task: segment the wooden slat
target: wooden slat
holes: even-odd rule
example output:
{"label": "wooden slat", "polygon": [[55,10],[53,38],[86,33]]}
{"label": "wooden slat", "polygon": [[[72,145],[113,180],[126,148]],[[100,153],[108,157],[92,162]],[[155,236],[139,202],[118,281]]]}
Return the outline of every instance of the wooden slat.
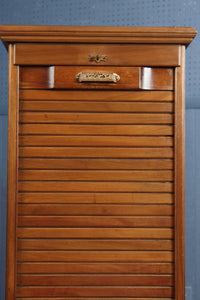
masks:
{"label": "wooden slat", "polygon": [[45,112],[105,112],[109,113],[116,112],[125,112],[132,113],[136,112],[141,113],[147,112],[145,113],[172,113],[174,108],[172,103],[166,102],[162,103],[158,102],[116,102],[112,102],[106,103],[108,102],[80,101],[65,101],[51,100],[47,101],[41,100],[30,100],[26,101],[22,100],[20,102],[20,111]]}
{"label": "wooden slat", "polygon": [[142,148],[138,147],[139,148],[123,147],[19,147],[19,157],[31,157],[57,158],[55,157],[62,158],[120,158],[173,158],[174,154],[173,148],[167,147],[161,147],[163,148],[155,147],[146,147]]}
{"label": "wooden slat", "polygon": [[78,192],[160,192],[164,192],[168,193],[173,192],[173,184],[170,182],[131,182],[133,183],[127,182],[70,182],[63,182],[47,181],[49,182],[41,181],[33,181],[35,182],[27,181],[23,181],[18,184],[19,191],[30,192],[50,192],[48,191],[57,192],[71,191]]}
{"label": "wooden slat", "polygon": [[163,298],[169,297],[173,297],[173,288],[169,287],[148,287],[150,286],[144,287],[132,287],[126,286],[126,288],[122,287],[108,287],[104,286],[100,287],[93,287],[89,286],[83,287],[40,287],[18,287],[16,292],[17,297],[29,297],[34,296],[38,297],[43,296],[48,297],[48,296],[52,297],[54,296],[61,297],[65,296],[70,297],[86,297],[90,296],[93,297],[97,296],[98,297],[102,296],[113,297],[165,297]]}
{"label": "wooden slat", "polygon": [[116,135],[153,135],[151,136],[158,135],[173,135],[173,126],[169,125],[84,125],[76,125],[72,124],[68,125],[62,124],[22,124],[19,128],[19,134],[35,134],[70,135]]}
{"label": "wooden slat", "polygon": [[169,216],[150,216],[146,217],[142,216],[135,216],[127,217],[121,216],[114,217],[96,216],[95,217],[89,216],[82,216],[84,217],[76,216],[18,216],[18,226],[33,227],[70,227],[68,226],[75,227],[173,227],[173,218]]}
{"label": "wooden slat", "polygon": [[114,169],[121,170],[119,169],[136,170],[146,170],[150,169],[155,170],[169,170],[173,169],[173,160],[171,159],[112,159],[96,159],[88,158],[82,159],[74,158],[76,159],[71,158],[67,159],[59,158],[19,158],[19,168],[22,169],[65,169],[63,170],[72,169],[87,170],[91,169],[100,170],[102,169],[107,170],[116,170]]}
{"label": "wooden slat", "polygon": [[148,147],[168,147],[173,146],[173,137],[163,136],[151,137],[153,136],[119,136],[103,136],[76,136],[50,135],[46,136],[47,135],[24,135],[19,137],[19,145],[22,146],[112,146],[130,147],[136,146],[143,147],[147,146]]}
{"label": "wooden slat", "polygon": [[[118,298],[120,297],[115,298],[111,297],[113,298],[108,297],[110,298],[104,298],[106,297],[100,298],[102,297],[94,298],[89,297],[91,298],[80,297],[82,298],[78,297],[78,299],[76,296],[76,300],[95,300],[99,299],[98,300],[102,299],[107,300],[124,300],[124,298]],[[129,297],[128,300],[168,300],[173,300],[175,298],[165,298],[163,299],[163,297],[161,298],[148,298],[150,297],[146,298],[135,298]],[[46,300],[46,298],[34,298],[30,297],[26,298],[22,297],[24,298],[19,297],[21,298],[16,297],[18,298],[15,299],[20,300]],[[65,298],[59,298],[59,300],[74,300],[74,296],[73,298],[69,297]],[[54,298],[48,297],[48,300],[56,300],[56,298]]]}
{"label": "wooden slat", "polygon": [[63,263],[65,262],[59,263],[53,263],[55,262],[47,263],[29,263],[23,262],[25,263],[17,263],[17,272],[20,274],[41,274],[39,273],[48,274],[68,274],[66,273],[75,274],[79,274],[83,273],[90,274],[94,273],[99,274],[108,274],[106,273],[113,274],[111,273],[120,274],[173,274],[173,264],[169,263],[130,263],[132,262],[126,263],[121,263],[117,262],[113,263]]}
{"label": "wooden slat", "polygon": [[21,112],[19,115],[19,122],[22,123],[74,123],[74,124],[78,123],[107,124],[173,124],[173,114],[165,113],[148,113],[144,114],[140,113],[98,113],[70,113],[64,112],[66,113],[59,112],[55,113],[47,112],[48,113],[42,112]]}
{"label": "wooden slat", "polygon": [[124,205],[120,204],[120,205],[115,204],[112,205],[106,204],[107,205],[101,204],[52,204],[51,206],[47,204],[18,204],[18,214],[21,215],[32,215],[30,216],[37,215],[110,215],[108,216],[115,215],[148,215],[169,216],[173,214],[173,205],[146,205],[148,204],[142,205]]}
{"label": "wooden slat", "polygon": [[50,262],[55,261],[61,262],[62,261],[71,262],[75,261],[80,262],[106,262],[106,261],[110,262],[114,262],[118,261],[123,262],[165,262],[173,262],[173,252],[169,251],[99,251],[89,251],[91,252],[85,251],[39,251],[33,250],[35,251],[20,250],[17,254],[17,261],[26,262],[37,261],[35,262],[44,261]]}
{"label": "wooden slat", "polygon": [[108,216],[117,215],[149,215],[168,216],[173,214],[173,205],[146,205],[148,204],[142,205],[127,205],[129,204],[124,205],[120,204],[121,205],[113,204],[112,205],[106,204],[107,205],[101,204],[50,204],[52,205],[44,204],[18,204],[18,215],[31,215],[29,216],[37,215],[98,215],[110,215]]}
{"label": "wooden slat", "polygon": [[87,203],[106,203],[106,204],[117,203],[126,204],[124,203],[139,204],[141,203],[146,204],[173,204],[173,194],[169,193],[86,193],[88,192],[82,193],[41,193],[37,192],[35,193],[18,193],[18,202],[21,203],[56,203]]}
{"label": "wooden slat", "polygon": [[97,170],[93,171],[85,170],[80,171],[78,170],[68,170],[70,171],[64,170],[19,170],[19,180],[51,180],[60,181],[64,180],[69,181],[100,181],[173,181],[173,171],[167,170],[168,171],[161,170],[163,171],[147,171],[149,170],[141,171],[129,171],[131,170],[122,171],[118,170],[114,171]]}
{"label": "wooden slat", "polygon": [[61,90],[57,91],[51,90],[52,91],[46,90],[33,90],[20,90],[19,95],[20,99],[25,100],[67,100],[76,100],[81,101],[79,100],[94,101],[140,101],[173,101],[174,97],[173,92],[169,91],[107,91],[105,92],[100,90],[96,91],[88,90],[89,91],[71,90]]}
{"label": "wooden slat", "polygon": [[173,286],[173,276],[169,275],[114,275],[116,276],[110,275],[17,275],[17,285],[22,286],[55,286],[53,285],[60,286],[88,286],[86,285],[95,286],[154,286]]}
{"label": "wooden slat", "polygon": [[76,239],[49,239],[51,240],[45,239],[18,239],[18,250],[130,250],[132,251],[137,250],[141,250],[145,251],[150,250],[173,250],[173,240],[136,240],[124,239],[123,242],[120,240],[98,240],[96,239],[92,240],[84,239],[86,240]]}
{"label": "wooden slat", "polygon": [[97,228],[18,228],[18,238],[90,238],[88,239],[97,238],[101,238],[105,239],[110,238],[122,238],[124,239],[129,238],[134,239],[132,238],[149,239],[173,239],[173,230],[168,228],[162,228],[158,229],[152,228]]}

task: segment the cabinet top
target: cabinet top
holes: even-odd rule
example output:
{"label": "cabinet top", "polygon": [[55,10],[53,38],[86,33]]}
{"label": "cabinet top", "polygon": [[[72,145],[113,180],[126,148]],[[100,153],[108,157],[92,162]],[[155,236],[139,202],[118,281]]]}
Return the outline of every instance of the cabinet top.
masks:
{"label": "cabinet top", "polygon": [[71,42],[82,43],[80,42],[89,43],[136,43],[177,44],[189,45],[195,36],[197,32],[194,28],[190,27],[103,27],[69,26],[53,26],[9,25],[0,25],[0,36],[3,41],[7,43],[20,42]]}

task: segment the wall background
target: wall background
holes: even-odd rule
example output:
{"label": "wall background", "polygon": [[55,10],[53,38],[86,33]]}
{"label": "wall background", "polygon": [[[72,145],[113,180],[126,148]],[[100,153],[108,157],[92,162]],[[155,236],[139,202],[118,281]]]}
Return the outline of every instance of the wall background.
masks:
{"label": "wall background", "polygon": [[[195,27],[199,32],[200,24],[200,0],[136,0],[0,0],[0,24],[44,25],[70,25],[93,26],[188,26]],[[198,35],[186,51],[186,300],[195,300],[199,299],[200,289],[200,223],[199,219],[200,215],[200,186],[199,182],[200,178],[200,137],[199,133],[200,123],[200,43]],[[6,175],[7,141],[7,85],[8,71],[7,66],[8,58],[7,53],[2,43],[0,43],[0,299],[5,300],[5,253],[6,231]]]}

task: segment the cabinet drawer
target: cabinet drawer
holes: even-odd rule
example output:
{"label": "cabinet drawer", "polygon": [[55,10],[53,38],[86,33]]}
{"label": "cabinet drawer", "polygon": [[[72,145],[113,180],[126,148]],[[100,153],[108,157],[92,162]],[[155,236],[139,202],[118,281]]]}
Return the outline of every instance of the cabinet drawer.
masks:
{"label": "cabinet drawer", "polygon": [[179,52],[180,50],[179,45],[163,45],[155,44],[157,45],[131,44],[46,44],[42,43],[36,44],[20,43],[15,45],[15,56],[14,54],[15,64],[24,65],[90,65],[100,66],[98,65],[116,66],[165,66],[167,67],[180,65],[179,56]]}
{"label": "cabinet drawer", "polygon": [[20,67],[20,88],[23,89],[91,89],[132,90],[173,90],[173,68],[126,67],[92,66],[53,66],[49,67]]}

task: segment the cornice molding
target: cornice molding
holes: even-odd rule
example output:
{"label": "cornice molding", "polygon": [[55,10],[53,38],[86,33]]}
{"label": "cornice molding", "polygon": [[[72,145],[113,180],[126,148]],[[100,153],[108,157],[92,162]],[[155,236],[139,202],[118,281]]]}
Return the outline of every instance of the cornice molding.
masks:
{"label": "cornice molding", "polygon": [[197,31],[191,27],[102,27],[68,26],[52,26],[10,25],[0,25],[0,36],[2,40],[7,43],[24,42],[67,42],[71,43],[73,42],[82,43],[80,42],[89,43],[141,43],[172,44],[183,44],[188,46],[196,35]]}

